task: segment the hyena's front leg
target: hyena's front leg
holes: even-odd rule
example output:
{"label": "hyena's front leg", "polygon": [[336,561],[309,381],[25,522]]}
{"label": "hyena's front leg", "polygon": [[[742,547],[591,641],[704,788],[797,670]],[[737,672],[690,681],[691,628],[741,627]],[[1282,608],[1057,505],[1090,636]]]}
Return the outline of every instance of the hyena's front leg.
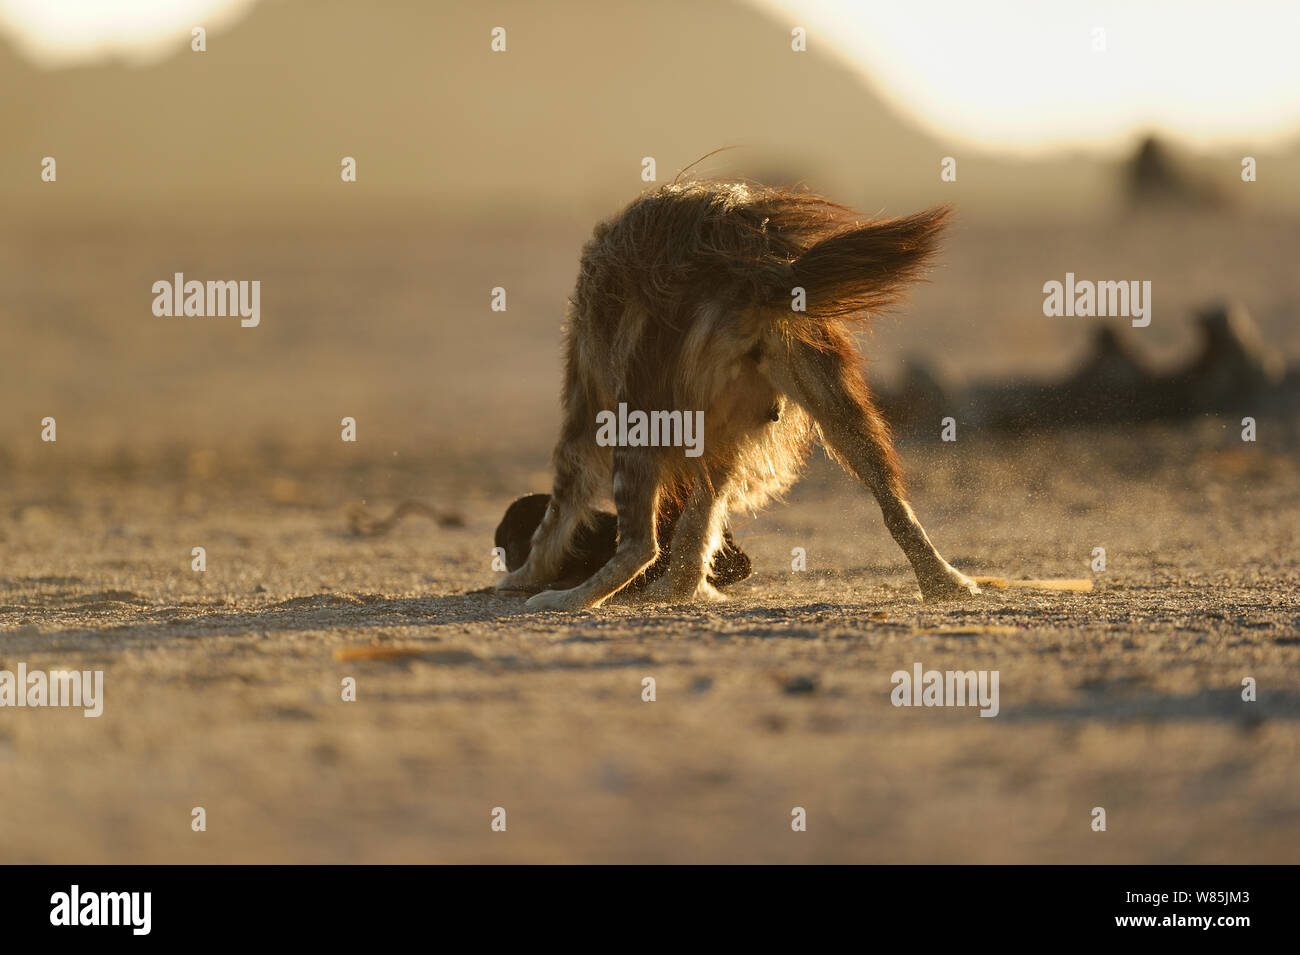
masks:
{"label": "hyena's front leg", "polygon": [[579,610],[598,606],[633,580],[655,561],[658,555],[656,535],[656,519],[658,496],[658,469],[654,455],[658,449],[632,448],[615,448],[613,459],[613,493],[618,519],[618,543],[614,556],[587,581],[569,590],[545,591],[530,598],[525,606],[537,610]]}
{"label": "hyena's front leg", "polygon": [[727,506],[728,469],[716,466],[702,469],[684,509],[676,524],[669,553],[669,564],[663,575],[646,589],[644,597],[648,601],[687,602],[696,600],[725,601],[725,596],[708,582],[707,577],[714,556],[722,546]]}
{"label": "hyena's front leg", "polygon": [[587,436],[572,437],[566,432],[555,454],[556,475],[551,499],[540,523],[531,538],[529,554],[524,564],[500,580],[496,586],[496,590],[521,590],[534,593],[556,580],[561,574],[567,550],[579,528],[591,520],[597,475],[603,470],[595,459],[598,452]]}
{"label": "hyena's front leg", "polygon": [[814,418],[829,448],[845,467],[871,489],[881,509],[885,524],[913,567],[924,600],[952,599],[981,593],[978,585],[947,563],[937,551],[903,495],[901,479],[888,428],[871,401],[865,382],[847,360],[853,348],[829,339],[823,347],[793,341],[784,355],[771,360],[771,374]]}

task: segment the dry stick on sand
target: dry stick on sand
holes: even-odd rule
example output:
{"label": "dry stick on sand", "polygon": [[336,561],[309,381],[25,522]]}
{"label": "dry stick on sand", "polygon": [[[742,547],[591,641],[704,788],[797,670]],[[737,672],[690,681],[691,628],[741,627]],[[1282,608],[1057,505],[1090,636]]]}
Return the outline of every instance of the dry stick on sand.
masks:
{"label": "dry stick on sand", "polygon": [[458,514],[451,512],[440,512],[418,501],[408,500],[398,505],[388,517],[383,519],[375,519],[362,505],[356,504],[348,510],[347,517],[350,531],[354,536],[369,537],[380,536],[389,532],[404,517],[411,514],[425,516],[432,519],[441,527],[460,527],[464,525],[463,518]]}

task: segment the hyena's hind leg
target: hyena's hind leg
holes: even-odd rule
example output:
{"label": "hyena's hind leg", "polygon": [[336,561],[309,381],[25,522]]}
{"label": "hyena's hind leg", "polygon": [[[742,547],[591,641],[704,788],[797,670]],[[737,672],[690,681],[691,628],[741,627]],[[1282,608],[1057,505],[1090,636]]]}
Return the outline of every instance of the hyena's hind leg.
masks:
{"label": "hyena's hind leg", "polygon": [[614,448],[613,465],[613,494],[618,520],[618,543],[615,553],[605,565],[582,584],[567,590],[548,590],[531,597],[525,606],[537,610],[577,610],[596,607],[630,583],[657,559],[656,519],[659,494],[659,470],[655,457],[656,449]]}
{"label": "hyena's hind leg", "polygon": [[912,565],[925,600],[949,599],[981,593],[977,584],[949,565],[939,554],[904,497],[898,464],[886,423],[875,408],[863,379],[856,369],[856,350],[834,330],[826,330],[826,341],[816,346],[796,340],[767,359],[767,369],[776,383],[801,404],[815,420],[830,451],[853,474],[871,490],[878,501],[886,526]]}
{"label": "hyena's hind leg", "polygon": [[698,600],[725,601],[726,597],[706,580],[713,558],[722,546],[729,492],[731,469],[720,464],[702,468],[674,530],[669,553],[669,564],[664,573],[646,589],[643,596],[647,601],[688,602]]}
{"label": "hyena's hind leg", "polygon": [[556,473],[550,502],[541,521],[532,536],[528,558],[523,565],[500,580],[495,589],[537,592],[558,579],[562,571],[567,551],[580,528],[589,523],[594,514],[600,480],[605,470],[589,429],[567,425],[554,455]]}

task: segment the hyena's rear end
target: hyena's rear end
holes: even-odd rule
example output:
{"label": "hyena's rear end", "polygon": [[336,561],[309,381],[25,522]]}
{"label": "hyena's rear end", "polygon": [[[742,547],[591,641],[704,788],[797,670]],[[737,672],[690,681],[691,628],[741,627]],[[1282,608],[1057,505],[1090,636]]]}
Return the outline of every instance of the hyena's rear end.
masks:
{"label": "hyena's rear end", "polygon": [[[584,250],[568,323],[562,432],[554,455],[556,474],[551,503],[535,534],[526,564],[503,579],[498,589],[538,590],[555,581],[575,533],[611,488],[620,530],[616,554],[577,588],[539,592],[527,602],[532,608],[572,610],[597,606],[631,582],[670,544],[670,569],[650,588],[649,597],[675,601],[718,596],[705,579],[729,509],[758,506],[793,482],[815,435],[847,470],[869,487],[880,504],[886,525],[912,564],[926,600],[979,593],[977,586],[942,559],[908,505],[890,435],[858,370],[860,358],[851,335],[853,320],[895,302],[934,250],[948,210],[934,209],[903,218],[865,223],[852,210],[808,194],[744,184],[698,182],[664,187],[635,201],[616,218],[598,226]],[[704,412],[703,454],[689,458],[681,447],[599,446],[596,416],[622,404],[630,410]],[[671,496],[684,506],[670,542],[656,540],[656,512]]]}

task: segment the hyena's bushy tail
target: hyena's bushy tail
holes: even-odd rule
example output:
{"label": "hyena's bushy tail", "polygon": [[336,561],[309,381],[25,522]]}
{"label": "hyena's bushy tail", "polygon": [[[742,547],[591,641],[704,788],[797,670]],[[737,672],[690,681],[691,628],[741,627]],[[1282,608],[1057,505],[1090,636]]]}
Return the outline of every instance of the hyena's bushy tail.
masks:
{"label": "hyena's bushy tail", "polygon": [[[842,227],[818,239],[790,264],[792,284],[805,290],[805,314],[813,319],[830,320],[864,315],[898,303],[909,285],[917,281],[937,250],[940,236],[950,217],[950,207],[939,206],[908,216]],[[791,301],[792,289],[787,289],[784,301]]]}

